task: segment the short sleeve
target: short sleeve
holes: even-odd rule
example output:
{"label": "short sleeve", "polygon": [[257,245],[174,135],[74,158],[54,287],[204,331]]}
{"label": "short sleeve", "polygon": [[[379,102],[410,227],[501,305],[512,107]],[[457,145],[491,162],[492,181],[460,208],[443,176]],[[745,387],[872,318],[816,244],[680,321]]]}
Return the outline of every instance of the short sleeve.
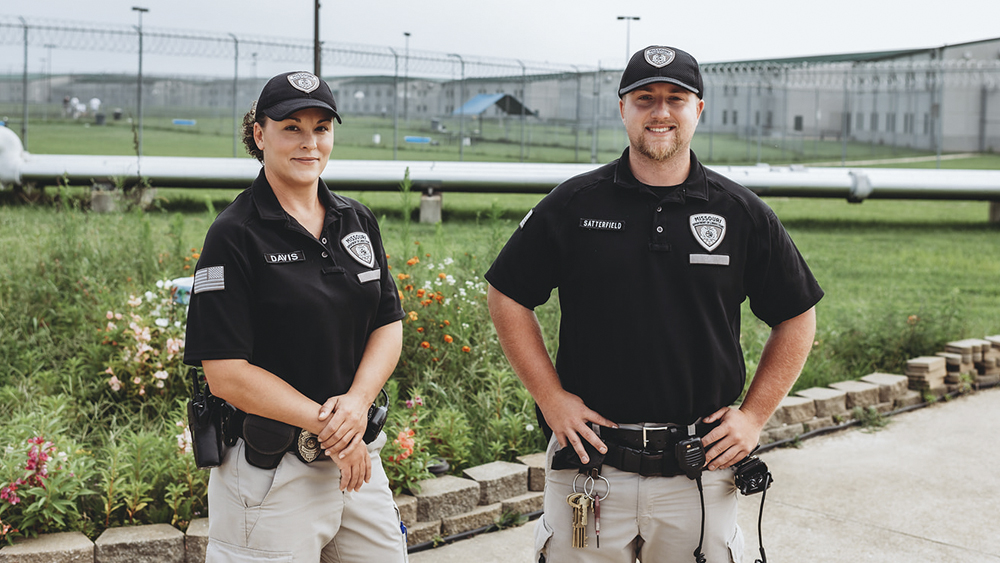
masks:
{"label": "short sleeve", "polygon": [[252,273],[244,248],[243,227],[216,221],[208,231],[201,255],[195,268],[195,279],[190,298],[185,346],[185,364],[200,365],[203,359],[241,359],[250,360],[254,344],[251,301],[252,297]]}

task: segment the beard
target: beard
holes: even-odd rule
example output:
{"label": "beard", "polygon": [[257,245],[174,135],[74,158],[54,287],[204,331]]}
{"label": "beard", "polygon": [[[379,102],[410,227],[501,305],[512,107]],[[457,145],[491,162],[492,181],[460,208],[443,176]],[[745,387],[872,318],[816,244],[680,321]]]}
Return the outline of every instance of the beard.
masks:
{"label": "beard", "polygon": [[675,129],[674,134],[668,142],[658,142],[654,144],[648,142],[646,136],[640,133],[636,139],[631,139],[630,144],[633,150],[651,160],[661,162],[669,160],[686,148],[684,143],[681,138],[679,129]]}

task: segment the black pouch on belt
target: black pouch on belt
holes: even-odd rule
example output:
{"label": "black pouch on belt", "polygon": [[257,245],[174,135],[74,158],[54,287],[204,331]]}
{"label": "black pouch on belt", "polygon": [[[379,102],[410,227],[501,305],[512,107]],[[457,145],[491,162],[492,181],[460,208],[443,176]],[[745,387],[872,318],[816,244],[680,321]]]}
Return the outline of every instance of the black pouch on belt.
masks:
{"label": "black pouch on belt", "polygon": [[571,469],[576,469],[583,473],[587,473],[592,469],[601,467],[605,459],[605,455],[598,452],[596,448],[586,440],[582,440],[582,444],[589,458],[589,463],[584,464],[575,450],[571,445],[558,450],[553,454],[552,469],[556,470]]}
{"label": "black pouch on belt", "polygon": [[294,427],[285,423],[251,414],[247,414],[243,424],[243,436],[245,443],[245,457],[248,463],[262,469],[273,469],[277,467],[285,453],[289,451],[298,434],[298,430]]}
{"label": "black pouch on belt", "polygon": [[192,381],[192,395],[187,404],[188,422],[192,439],[192,448],[197,467],[205,469],[221,465],[224,450],[224,440],[223,427],[234,409],[223,400],[212,395],[207,383],[201,388],[197,368],[189,368],[189,376]]}

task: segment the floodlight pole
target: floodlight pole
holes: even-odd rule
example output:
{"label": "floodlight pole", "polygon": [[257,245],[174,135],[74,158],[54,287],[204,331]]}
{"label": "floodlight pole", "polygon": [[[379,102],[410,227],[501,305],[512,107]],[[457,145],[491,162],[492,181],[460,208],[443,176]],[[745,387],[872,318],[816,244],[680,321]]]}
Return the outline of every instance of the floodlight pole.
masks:
{"label": "floodlight pole", "polygon": [[313,74],[322,79],[321,72],[321,65],[322,67],[321,56],[320,27],[320,4],[319,0],[315,0],[314,7],[314,69]]}
{"label": "floodlight pole", "polygon": [[133,6],[132,10],[138,12],[138,25],[139,49],[138,74],[137,83],[138,128],[137,151],[137,156],[142,156],[143,150],[143,115],[142,92],[142,71],[143,49],[142,14],[150,10],[147,8]]}
{"label": "floodlight pole", "polygon": [[404,32],[405,40],[404,74],[404,88],[403,111],[403,115],[404,121],[408,122],[408,74],[409,52],[409,44],[410,32]]}
{"label": "floodlight pole", "polygon": [[397,52],[392,47],[388,47],[392,53],[394,58],[393,104],[393,160],[397,160],[398,140],[398,118],[399,114],[398,109],[398,56]]}
{"label": "floodlight pole", "polygon": [[630,27],[631,21],[639,21],[641,17],[635,16],[618,16],[616,20],[625,20],[627,25],[626,55],[625,61],[626,67],[631,56],[630,45]]}

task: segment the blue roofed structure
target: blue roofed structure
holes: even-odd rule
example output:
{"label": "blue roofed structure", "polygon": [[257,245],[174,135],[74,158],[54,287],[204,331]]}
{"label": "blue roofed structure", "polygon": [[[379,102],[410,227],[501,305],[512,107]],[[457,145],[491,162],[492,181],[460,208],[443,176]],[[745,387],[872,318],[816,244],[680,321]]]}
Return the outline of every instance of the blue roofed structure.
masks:
{"label": "blue roofed structure", "polygon": [[452,115],[479,115],[491,107],[495,105],[509,115],[521,115],[523,110],[524,115],[536,115],[534,112],[527,108],[518,100],[509,94],[499,93],[492,94],[480,94],[475,96],[454,111]]}

